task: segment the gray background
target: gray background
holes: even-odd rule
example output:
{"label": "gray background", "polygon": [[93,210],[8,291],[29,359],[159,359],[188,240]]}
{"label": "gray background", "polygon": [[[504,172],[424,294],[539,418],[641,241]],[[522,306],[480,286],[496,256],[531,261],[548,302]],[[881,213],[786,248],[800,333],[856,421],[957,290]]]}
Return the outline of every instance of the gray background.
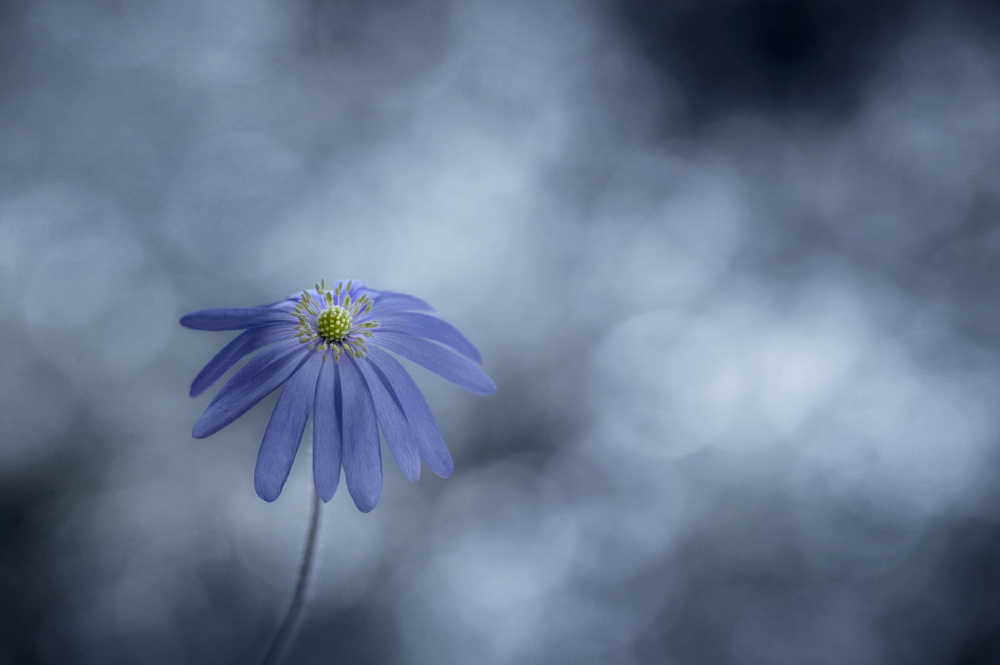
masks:
{"label": "gray background", "polygon": [[210,397],[187,398],[189,381],[231,334],[182,330],[176,320],[192,308],[268,303],[324,279],[352,277],[426,298],[477,343],[500,393],[477,398],[421,370],[416,371],[457,461],[453,477],[408,483],[385,454],[386,490],[374,513],[360,515],[342,489],[324,511],[315,583],[289,662],[453,664],[860,664],[1000,662],[1000,517],[997,475],[1000,383],[1000,14],[987,3],[695,1],[410,2],[7,0],[0,13],[0,663],[237,663],[258,659],[292,591],[312,489],[308,435],[280,500],[268,505],[253,493],[253,465],[274,396],[208,441],[192,440],[189,431]]}

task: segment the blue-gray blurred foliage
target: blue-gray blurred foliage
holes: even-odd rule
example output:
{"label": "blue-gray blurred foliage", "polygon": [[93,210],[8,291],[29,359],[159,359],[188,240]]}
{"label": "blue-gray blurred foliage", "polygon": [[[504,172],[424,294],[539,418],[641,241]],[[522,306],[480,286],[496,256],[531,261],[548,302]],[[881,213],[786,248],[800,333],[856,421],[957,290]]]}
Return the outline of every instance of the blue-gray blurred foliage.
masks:
{"label": "blue-gray blurred foliage", "polygon": [[231,334],[185,331],[176,322],[189,309],[266,303],[325,279],[352,278],[425,297],[478,344],[500,393],[478,399],[425,372],[417,373],[457,461],[453,477],[408,483],[385,454],[386,491],[373,514],[359,514],[343,488],[324,512],[316,578],[289,662],[427,664],[855,664],[1000,663],[1000,14],[986,2],[712,0],[339,2],[314,0],[8,0],[0,12],[0,663],[236,663],[258,658],[291,594],[304,537],[312,488],[309,432],[281,498],[269,505],[253,493],[253,466],[274,396],[208,441],[192,440],[189,430],[210,398],[188,399],[188,382]]}

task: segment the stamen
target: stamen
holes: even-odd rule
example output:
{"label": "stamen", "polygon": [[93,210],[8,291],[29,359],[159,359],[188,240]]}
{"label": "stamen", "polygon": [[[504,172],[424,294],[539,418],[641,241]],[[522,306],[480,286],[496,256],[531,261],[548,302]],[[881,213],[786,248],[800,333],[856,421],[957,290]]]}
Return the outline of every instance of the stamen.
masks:
{"label": "stamen", "polygon": [[352,358],[363,359],[368,351],[366,341],[374,336],[370,329],[379,328],[379,322],[371,320],[355,324],[356,319],[371,311],[374,302],[368,294],[362,293],[352,298],[353,279],[346,283],[340,282],[331,290],[326,289],[325,280],[321,280],[315,287],[316,297],[309,291],[304,291],[290,313],[298,324],[294,329],[296,339],[321,356],[325,363],[328,352],[332,351],[333,361],[337,363],[342,353]]}

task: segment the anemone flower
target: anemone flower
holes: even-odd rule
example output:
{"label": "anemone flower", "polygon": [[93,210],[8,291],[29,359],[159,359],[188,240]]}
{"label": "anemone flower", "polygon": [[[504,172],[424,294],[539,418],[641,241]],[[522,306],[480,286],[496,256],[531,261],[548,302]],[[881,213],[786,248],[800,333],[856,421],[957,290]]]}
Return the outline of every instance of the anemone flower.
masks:
{"label": "anemone flower", "polygon": [[211,309],[192,312],[181,319],[182,326],[200,330],[244,330],[212,358],[191,384],[191,397],[198,396],[248,355],[257,352],[215,395],[192,430],[195,438],[206,438],[236,420],[267,395],[285,383],[265,432],[256,463],[255,488],[262,500],[275,501],[288,476],[310,414],[313,418],[313,473],[317,495],[325,502],[334,496],[343,467],[349,493],[360,511],[372,511],[379,499],[383,485],[379,428],[397,465],[410,481],[419,479],[421,457],[438,476],[448,477],[455,467],[431,410],[409,373],[392,354],[405,358],[476,394],[487,395],[497,392],[495,384],[481,368],[481,354],[463,334],[439,317],[425,301],[406,294],[372,289],[355,280],[327,289],[325,283],[273,304],[246,308]]}

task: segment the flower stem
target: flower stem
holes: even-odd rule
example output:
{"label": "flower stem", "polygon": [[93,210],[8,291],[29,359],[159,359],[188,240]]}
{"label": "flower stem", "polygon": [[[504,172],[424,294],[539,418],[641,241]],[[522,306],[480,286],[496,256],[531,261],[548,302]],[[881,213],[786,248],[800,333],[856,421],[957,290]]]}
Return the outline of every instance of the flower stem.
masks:
{"label": "flower stem", "polygon": [[321,501],[318,493],[313,492],[313,509],[305,548],[295,591],[287,613],[276,633],[266,655],[262,661],[262,665],[278,665],[289,640],[296,630],[304,603],[304,599],[313,562],[317,539]]}

